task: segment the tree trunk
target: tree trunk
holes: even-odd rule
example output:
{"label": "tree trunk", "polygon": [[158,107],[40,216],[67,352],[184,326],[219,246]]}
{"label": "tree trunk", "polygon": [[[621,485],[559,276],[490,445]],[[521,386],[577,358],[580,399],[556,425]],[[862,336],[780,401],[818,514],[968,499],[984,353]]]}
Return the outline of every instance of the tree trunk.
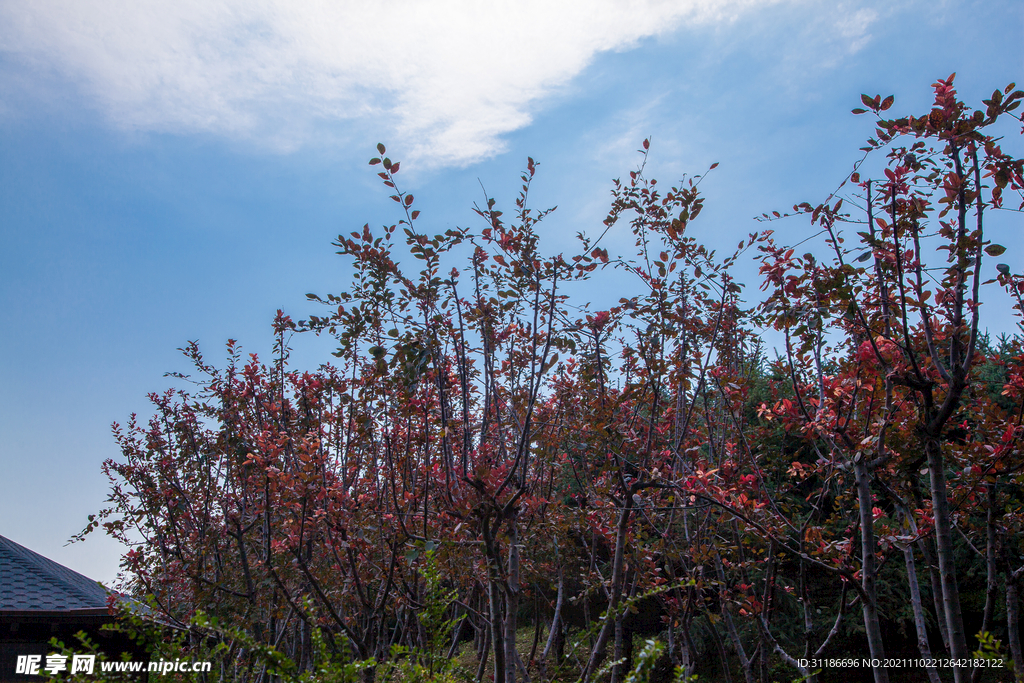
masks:
{"label": "tree trunk", "polygon": [[746,653],[732,617],[724,599],[724,593],[726,582],[726,578],[720,555],[716,554],[716,568],[721,586],[722,597],[721,601],[722,607],[722,611],[728,635],[742,667],[744,675],[745,683],[754,683],[754,675],[750,659]]}
{"label": "tree trunk", "polygon": [[489,657],[491,640],[491,629],[485,629],[482,646],[480,653],[477,671],[475,678],[475,683],[481,683]]}
{"label": "tree trunk", "polygon": [[497,525],[492,529],[490,517],[485,516],[481,523],[484,539],[484,547],[486,555],[488,571],[488,587],[489,617],[491,643],[495,658],[494,667],[494,683],[506,683],[506,654],[504,622],[502,611],[501,565],[494,535]]}
{"label": "tree trunk", "polygon": [[[623,615],[619,614],[615,616],[614,633],[614,653],[613,658],[616,662],[624,657],[624,639],[626,636],[623,621]],[[611,672],[610,683],[619,683],[622,679],[622,674],[623,668],[622,664],[613,664]]]}
{"label": "tree trunk", "polygon": [[[941,445],[936,437],[928,435],[925,441],[925,448],[930,475],[938,565],[942,589],[943,607],[950,640],[950,657],[959,660],[967,660],[969,656],[963,624],[958,588],[956,580],[951,514],[949,506]],[[970,667],[953,667],[955,683],[966,683],[970,677]]]}
{"label": "tree trunk", "polygon": [[1014,663],[1014,672],[1015,680],[1019,683],[1024,683],[1024,652],[1022,652],[1018,620],[1018,596],[1016,583],[1008,573],[1006,584],[1007,638],[1009,642],[1010,653]]}
{"label": "tree trunk", "polygon": [[[932,657],[928,639],[923,607],[917,576],[912,544],[907,544],[903,550],[913,612],[919,652],[922,659],[929,661]],[[930,683],[941,683],[936,667],[928,665],[926,668]]]}
{"label": "tree trunk", "polygon": [[922,553],[922,558],[926,564],[929,576],[936,620],[939,629],[944,651],[950,653],[948,625],[943,604],[941,580],[936,561],[932,552],[929,538],[923,538],[918,540],[918,546]]}
{"label": "tree trunk", "polygon": [[506,667],[505,657],[506,653],[503,625],[500,592],[500,584],[496,579],[492,578],[489,584],[490,632],[495,661],[494,666],[494,683],[505,683]]}
{"label": "tree trunk", "polygon": [[[996,509],[995,485],[987,482],[986,539],[986,600],[984,608],[981,631],[986,633],[990,631],[992,626],[992,617],[995,607],[998,588],[996,548]],[[982,669],[976,667],[972,673],[971,682],[975,683],[979,680]]]}
{"label": "tree trunk", "polygon": [[516,683],[517,658],[516,641],[517,619],[520,593],[519,588],[519,564],[518,529],[517,520],[513,517],[510,523],[510,544],[507,575],[508,587],[505,593],[505,683]]}
{"label": "tree trunk", "polygon": [[[542,669],[546,678],[547,670],[547,663],[552,653],[552,649],[561,635],[562,624],[561,623],[561,615],[564,598],[564,570],[559,561],[558,570],[558,582],[556,602],[548,636],[545,646],[540,658]],[[561,662],[560,651],[555,647],[555,663],[557,667]],[[558,560],[556,547],[556,562]]]}
{"label": "tree trunk", "polygon": [[632,495],[635,491],[629,489],[625,495],[616,530],[616,541],[612,565],[611,587],[608,606],[604,622],[581,679],[585,683],[590,679],[604,655],[604,651],[612,632],[624,582],[624,556],[626,539],[633,504]]}
{"label": "tree trunk", "polygon": [[[948,627],[942,597],[942,585],[936,562],[931,549],[930,538],[926,537],[917,539],[917,544],[928,572],[935,614],[945,654],[950,652]],[[910,477],[910,488],[917,508],[921,510],[925,507],[918,474],[914,471]]]}
{"label": "tree trunk", "polygon": [[[876,567],[876,544],[873,528],[873,507],[870,489],[870,476],[864,454],[858,454],[854,461],[858,495],[861,532],[862,565],[861,570],[862,586],[865,597],[862,601],[865,630],[871,659],[884,660],[884,647],[877,612]],[[874,683],[888,683],[888,673],[884,667],[873,667]]]}

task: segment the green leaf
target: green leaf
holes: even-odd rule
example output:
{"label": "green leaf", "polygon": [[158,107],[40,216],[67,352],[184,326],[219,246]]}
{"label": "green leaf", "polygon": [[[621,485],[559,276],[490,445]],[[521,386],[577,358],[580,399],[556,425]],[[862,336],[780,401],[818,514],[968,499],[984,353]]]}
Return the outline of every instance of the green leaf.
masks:
{"label": "green leaf", "polygon": [[864,262],[868,260],[872,255],[872,251],[868,251],[864,253],[857,257],[856,261],[859,262]]}
{"label": "green leaf", "polygon": [[991,244],[984,249],[986,254],[992,257],[997,257],[1004,253],[1007,249],[1003,246],[998,244]]}
{"label": "green leaf", "polygon": [[1009,265],[1001,263],[1002,264],[997,264],[996,268],[999,273],[1006,275],[1010,274],[1010,270]]}
{"label": "green leaf", "polygon": [[379,153],[380,154],[382,155],[386,152],[385,147],[382,143],[378,143],[377,145],[377,149]]}

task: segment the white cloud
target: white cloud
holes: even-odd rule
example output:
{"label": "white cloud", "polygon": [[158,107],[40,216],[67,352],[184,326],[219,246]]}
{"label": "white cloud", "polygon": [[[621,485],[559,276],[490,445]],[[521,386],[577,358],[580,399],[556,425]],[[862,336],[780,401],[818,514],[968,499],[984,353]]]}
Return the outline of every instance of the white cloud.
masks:
{"label": "white cloud", "polygon": [[874,9],[862,8],[836,21],[836,28],[840,36],[848,42],[848,50],[850,54],[856,53],[870,41],[871,37],[868,29],[878,20],[878,14]]}
{"label": "white cloud", "polygon": [[118,126],[143,130],[213,133],[288,148],[309,143],[318,124],[349,120],[386,122],[384,128],[416,156],[443,164],[460,164],[501,151],[503,134],[528,124],[540,100],[579,73],[599,51],[630,49],[640,40],[689,24],[727,22],[748,8],[772,0],[586,0],[578,1],[384,0],[301,2],[286,0],[43,0],[0,3],[0,44],[8,70],[20,63],[21,73],[4,77],[3,88],[24,87],[26,73],[31,73],[37,88],[55,74],[76,84]]}

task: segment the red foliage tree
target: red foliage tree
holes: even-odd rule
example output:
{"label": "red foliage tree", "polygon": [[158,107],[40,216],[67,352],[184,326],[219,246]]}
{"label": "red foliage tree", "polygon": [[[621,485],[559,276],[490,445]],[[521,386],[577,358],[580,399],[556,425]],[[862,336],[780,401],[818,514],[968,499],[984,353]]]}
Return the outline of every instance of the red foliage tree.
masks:
{"label": "red foliage tree", "polygon": [[[599,238],[582,237],[577,254],[546,255],[537,228],[549,212],[530,209],[527,198],[537,165],[529,159],[512,222],[489,199],[476,209],[483,226],[429,235],[382,144],[372,162],[403,214],[396,224],[339,237],[335,245],[352,266],[352,283],[339,295],[309,296],[329,311],[298,324],[279,313],[273,362],[266,366],[229,343],[226,369],[207,364],[194,343],[185,350],[196,369],[195,388],[151,396],[156,416],[114,430],[124,458],[104,465],[112,481],[111,504],[95,522],[126,542],[144,538],[124,559],[132,588],[153,598],[164,616],[186,625],[200,610],[217,616],[240,676],[261,681],[267,674],[259,648],[275,647],[307,671],[316,666],[318,630],[335,657],[383,662],[405,651],[436,657],[435,570],[452,592],[450,658],[471,629],[481,680],[493,655],[493,681],[507,683],[572,665],[583,681],[594,677],[612,649],[611,681],[623,680],[637,631],[662,633],[671,659],[689,676],[716,654],[721,670],[738,665],[746,681],[769,680],[777,663],[815,679],[814,659],[839,653],[858,638],[846,617],[859,606],[867,652],[880,661],[889,652],[883,629],[901,618],[912,625],[921,657],[933,655],[927,623],[938,620],[945,654],[970,660],[955,552],[957,545],[973,547],[986,578],[980,631],[994,633],[1002,609],[1009,652],[1021,662],[1016,603],[1024,556],[1020,546],[1024,364],[1019,338],[993,347],[982,332],[982,291],[1000,284],[1020,300],[1023,281],[1002,263],[988,282],[981,272],[1004,248],[990,243],[984,218],[1022,188],[1022,161],[1002,151],[993,127],[1013,113],[1024,93],[1006,87],[973,113],[957,99],[951,78],[935,83],[935,105],[926,116],[885,119],[894,99],[862,97],[879,122],[865,159],[886,155],[872,180],[862,159],[844,185],[855,194],[793,207],[819,227],[826,253],[799,255],[766,232],[752,234],[724,259],[697,243],[686,229],[701,212],[700,175],[665,190],[639,168],[613,187],[613,203]],[[288,368],[289,338],[298,330],[335,336],[337,364],[303,374]],[[768,296],[756,310],[746,310],[731,269],[756,246]],[[600,268],[628,276],[618,303],[602,311],[578,299]],[[608,254],[602,238],[619,223],[628,223],[636,248],[631,254]],[[767,362],[756,324],[773,326],[784,337],[776,362]],[[535,630],[529,658],[521,657],[516,632],[531,606]],[[583,655],[562,656],[570,624],[585,625]],[[908,596],[909,614],[899,617],[883,574]],[[982,674],[959,665],[957,682]],[[542,628],[550,634],[538,658]]]}

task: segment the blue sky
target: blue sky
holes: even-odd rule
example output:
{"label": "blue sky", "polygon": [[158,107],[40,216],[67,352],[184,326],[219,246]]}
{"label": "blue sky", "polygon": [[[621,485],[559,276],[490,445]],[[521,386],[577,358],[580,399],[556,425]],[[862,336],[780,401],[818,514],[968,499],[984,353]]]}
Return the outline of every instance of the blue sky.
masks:
{"label": "blue sky", "polygon": [[[146,393],[170,386],[163,372],[187,369],[177,349],[193,338],[215,359],[229,337],[256,353],[268,349],[272,316],[279,307],[299,319],[314,311],[303,294],[339,292],[347,275],[329,243],[341,232],[397,221],[391,201],[366,162],[380,140],[402,164],[403,189],[414,192],[428,229],[474,224],[471,207],[486,191],[510,208],[528,155],[542,162],[532,192],[534,207],[560,206],[545,222],[549,249],[569,249],[577,230],[596,231],[607,210],[610,181],[634,168],[640,141],[652,137],[650,174],[666,183],[722,163],[703,185],[708,207],[692,229],[712,246],[728,248],[757,227],[751,217],[801,201],[821,201],[844,178],[871,129],[871,120],[849,114],[862,92],[897,95],[893,113],[920,113],[931,101],[930,83],[956,70],[960,93],[973,103],[1012,80],[1024,81],[1024,6],[1015,0],[870,2],[720,0],[543,2],[308,2],[47,0],[0,3],[0,304],[4,323],[0,337],[0,533],[99,580],[114,579],[120,549],[100,538],[64,547],[103,503],[107,488],[99,464],[118,453],[108,426],[147,411]],[[296,362],[312,366],[328,359],[325,343],[299,338]],[[1022,246],[1017,215],[997,223],[1007,247]],[[775,225],[783,240],[803,238],[807,224],[796,221]],[[739,274],[756,295],[756,265]]]}

